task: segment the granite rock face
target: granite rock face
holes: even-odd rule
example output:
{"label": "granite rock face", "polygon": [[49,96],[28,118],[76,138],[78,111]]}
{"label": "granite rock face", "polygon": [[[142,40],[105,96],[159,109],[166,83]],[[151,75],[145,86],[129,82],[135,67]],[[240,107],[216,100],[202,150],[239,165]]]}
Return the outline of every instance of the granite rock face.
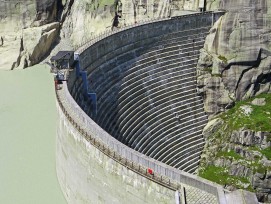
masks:
{"label": "granite rock face", "polygon": [[47,53],[48,52],[55,41],[56,40],[59,33],[59,23],[57,22],[53,22],[55,23],[46,24],[42,26],[24,29],[23,31],[22,40],[22,46],[20,56],[22,56],[21,60],[20,61],[25,63],[20,63],[17,68],[24,68],[28,66],[31,66],[35,64],[40,62],[40,61]]}
{"label": "granite rock face", "polygon": [[[12,30],[15,28],[19,29],[28,27],[33,26],[38,26],[42,25],[56,21],[57,17],[57,12],[58,12],[57,8],[58,0],[28,0],[22,1],[16,0],[14,1],[12,0],[0,1],[0,19],[1,25],[7,25],[4,30]],[[3,31],[3,26],[1,30]]]}
{"label": "granite rock face", "polygon": [[[66,4],[70,4],[73,2],[71,7],[70,7],[61,31],[61,37],[70,37],[74,46],[78,46],[83,42],[87,41],[91,36],[96,35],[102,32],[110,31],[117,28],[112,28],[113,20],[116,14],[119,16],[118,21],[118,27],[126,26],[132,24],[136,24],[137,22],[166,17],[184,13],[186,12],[179,12],[184,10],[195,11],[199,11],[199,0],[177,0],[173,1],[151,0],[146,1],[120,0],[96,1],[89,0],[79,1],[67,0]],[[206,9],[208,10],[217,8],[217,1],[207,0]]]}
{"label": "granite rock face", "polygon": [[[50,24],[57,21],[58,15],[58,0],[41,0],[11,1],[0,1],[0,59],[1,57],[0,68],[7,69],[13,69],[18,67],[23,68],[38,63],[43,56],[47,54],[55,40],[60,27],[55,24]],[[34,49],[34,47],[39,47],[43,49]]]}
{"label": "granite rock face", "polygon": [[[217,21],[207,37],[198,62],[197,73],[197,78],[198,92],[203,96],[205,111],[208,113],[210,120],[203,132],[206,139],[206,143],[202,156],[199,170],[199,174],[203,174],[213,167],[224,180],[216,180],[230,190],[240,188],[255,191],[257,195],[258,200],[262,202],[271,202],[270,179],[271,159],[269,155],[271,143],[270,130],[260,130],[259,126],[265,121],[270,121],[268,105],[264,98],[256,98],[248,103],[239,105],[239,111],[234,114],[230,109],[239,104],[238,101],[242,101],[253,97],[263,93],[270,93],[271,69],[271,1],[265,0],[248,1],[236,0],[222,0],[217,2],[218,8],[229,11]],[[232,116],[225,121],[225,114],[219,114],[228,110],[231,111]],[[242,127],[237,127],[238,123],[244,123]],[[252,118],[256,119],[253,125]]]}
{"label": "granite rock face", "polygon": [[266,105],[266,103],[265,98],[257,98],[255,99],[250,103],[254,105],[262,106]]}
{"label": "granite rock face", "polygon": [[[117,14],[119,17],[117,21],[117,26],[120,27],[130,24],[134,24],[140,21],[166,17],[172,15],[184,10],[199,11],[199,0],[180,0],[172,1],[152,0],[144,1],[122,0],[109,0],[105,1],[99,0],[29,0],[23,1],[15,0],[13,1],[9,0],[7,1],[0,1],[0,69],[5,69],[24,68],[39,62],[51,52],[52,47],[59,45],[59,49],[69,49],[77,46],[87,41],[92,37],[102,32],[109,31],[112,29],[113,20]],[[218,8],[219,1],[207,0],[206,5],[207,10]],[[53,29],[42,33],[43,26]],[[28,34],[33,28],[33,33],[37,35],[30,38]],[[62,47],[61,42],[70,45]],[[38,48],[44,47],[43,51]]]}
{"label": "granite rock face", "polygon": [[210,31],[205,43],[204,49],[202,49],[200,59],[198,63],[198,87],[199,93],[203,95],[204,99],[205,107],[206,112],[211,116],[230,108],[236,100],[243,100],[261,93],[266,93],[270,91],[270,86],[271,44],[270,40],[271,36],[271,2],[267,0],[248,1],[236,0],[222,0],[217,4],[220,9],[229,10],[215,25]]}

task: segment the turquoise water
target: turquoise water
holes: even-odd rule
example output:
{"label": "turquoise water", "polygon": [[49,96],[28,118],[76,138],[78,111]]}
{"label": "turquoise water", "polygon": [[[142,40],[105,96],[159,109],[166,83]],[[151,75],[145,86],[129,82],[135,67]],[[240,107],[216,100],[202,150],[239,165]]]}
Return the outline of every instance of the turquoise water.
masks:
{"label": "turquoise water", "polygon": [[62,193],[56,177],[55,164],[56,119],[55,97],[54,92],[53,76],[50,74],[48,66],[44,65],[38,65],[24,70],[6,71],[0,71],[0,166],[0,204],[67,204]]}

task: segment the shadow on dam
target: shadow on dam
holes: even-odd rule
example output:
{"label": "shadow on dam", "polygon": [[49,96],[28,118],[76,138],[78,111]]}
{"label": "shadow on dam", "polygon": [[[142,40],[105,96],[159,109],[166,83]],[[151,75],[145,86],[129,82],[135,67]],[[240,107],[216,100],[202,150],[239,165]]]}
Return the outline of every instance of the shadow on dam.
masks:
{"label": "shadow on dam", "polygon": [[204,144],[204,139],[202,135],[202,131],[207,122],[207,117],[204,112],[202,98],[196,93],[196,67],[199,55],[199,50],[203,47],[205,38],[213,23],[221,14],[206,13],[205,15],[191,15],[173,19],[165,20],[142,25],[113,34],[97,42],[80,52],[80,63],[81,71],[86,71],[88,91],[96,94],[96,102],[85,97],[84,90],[84,80],[80,77],[76,77],[76,70],[72,73],[68,82],[70,93],[83,110],[101,127],[122,143],[148,156],[178,169],[192,173],[197,169],[199,160]]}

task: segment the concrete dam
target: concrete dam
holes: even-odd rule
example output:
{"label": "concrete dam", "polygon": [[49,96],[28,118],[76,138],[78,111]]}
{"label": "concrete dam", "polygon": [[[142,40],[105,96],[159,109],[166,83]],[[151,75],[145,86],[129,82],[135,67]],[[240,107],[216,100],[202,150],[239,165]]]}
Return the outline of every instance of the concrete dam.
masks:
{"label": "concrete dam", "polygon": [[202,129],[207,123],[207,118],[204,113],[202,99],[196,94],[196,66],[200,50],[203,46],[205,38],[213,22],[212,14],[207,18],[197,14],[192,18],[175,19],[138,26],[124,32],[118,33],[102,40],[90,47],[80,54],[81,71],[86,71],[88,82],[88,91],[97,94],[97,111],[94,111],[90,100],[84,100],[84,82],[79,78],[70,84],[70,93],[82,109],[101,127],[120,142],[146,155],[176,168],[193,173],[197,167],[200,154],[204,144],[204,140],[201,134]]}
{"label": "concrete dam", "polygon": [[241,202],[247,198],[251,200],[256,199],[254,194],[247,192],[234,192],[235,196],[218,185],[193,175],[198,166],[200,155],[204,145],[204,139],[201,133],[207,122],[207,117],[204,112],[202,99],[196,94],[196,66],[199,55],[199,51],[203,46],[206,35],[213,24],[223,13],[219,11],[188,15],[138,24],[105,34],[80,47],[75,54],[76,66],[69,74],[68,82],[64,82],[60,90],[56,90],[59,121],[57,144],[57,173],[60,184],[68,203],[221,203],[231,203],[233,197]]}

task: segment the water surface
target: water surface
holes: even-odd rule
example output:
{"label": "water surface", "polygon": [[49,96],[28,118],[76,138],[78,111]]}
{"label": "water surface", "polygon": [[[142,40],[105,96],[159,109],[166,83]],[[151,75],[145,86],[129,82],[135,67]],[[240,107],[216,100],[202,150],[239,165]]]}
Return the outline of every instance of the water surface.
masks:
{"label": "water surface", "polygon": [[56,113],[53,77],[50,73],[47,65],[38,65],[24,70],[6,71],[0,71],[0,167],[0,203],[7,204],[66,204],[65,200],[57,180],[55,168],[55,160],[56,120]]}

